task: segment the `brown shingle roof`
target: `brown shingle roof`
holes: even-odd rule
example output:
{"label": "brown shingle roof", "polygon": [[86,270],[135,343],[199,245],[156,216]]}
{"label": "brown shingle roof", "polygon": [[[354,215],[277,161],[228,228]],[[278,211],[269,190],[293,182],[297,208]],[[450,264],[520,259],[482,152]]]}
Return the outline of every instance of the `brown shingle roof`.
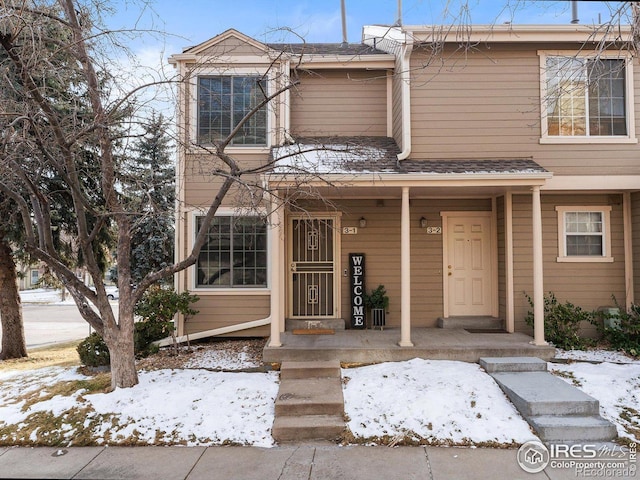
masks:
{"label": "brown shingle roof", "polygon": [[342,173],[352,174],[365,173],[444,175],[465,174],[537,174],[548,173],[545,169],[529,158],[497,159],[428,160],[414,159],[398,161],[397,156],[400,150],[392,137],[304,137],[296,138],[296,143],[282,147],[273,147],[271,154],[272,160],[279,158],[276,169],[277,173],[293,173],[297,170],[301,171],[307,169],[323,174]]}

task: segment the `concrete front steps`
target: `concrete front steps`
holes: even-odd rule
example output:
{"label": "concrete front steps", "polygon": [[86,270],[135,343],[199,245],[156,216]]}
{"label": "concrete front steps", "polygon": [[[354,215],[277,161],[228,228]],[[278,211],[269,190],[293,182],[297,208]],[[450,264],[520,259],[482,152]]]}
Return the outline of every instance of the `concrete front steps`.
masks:
{"label": "concrete front steps", "polygon": [[609,441],[617,437],[615,425],[599,416],[599,401],[548,372],[546,362],[540,359],[528,357],[503,357],[501,358],[480,358],[480,364],[495,380],[521,414],[537,433],[543,442]]}
{"label": "concrete front steps", "polygon": [[275,419],[272,430],[272,436],[277,442],[282,443],[315,440],[326,440],[333,441],[339,438],[345,430],[344,411],[344,402],[340,366],[339,361],[314,361],[312,362],[283,362],[280,371],[280,386],[275,405]]}

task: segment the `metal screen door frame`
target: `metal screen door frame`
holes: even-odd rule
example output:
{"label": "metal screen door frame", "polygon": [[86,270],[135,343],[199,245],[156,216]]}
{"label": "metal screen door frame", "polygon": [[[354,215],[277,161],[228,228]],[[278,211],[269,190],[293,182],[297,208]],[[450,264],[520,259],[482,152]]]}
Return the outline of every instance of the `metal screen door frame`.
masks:
{"label": "metal screen door frame", "polygon": [[339,215],[324,214],[312,215],[290,215],[288,222],[288,246],[287,250],[288,268],[288,318],[296,319],[319,318],[338,318],[340,302],[339,276],[340,258]]}

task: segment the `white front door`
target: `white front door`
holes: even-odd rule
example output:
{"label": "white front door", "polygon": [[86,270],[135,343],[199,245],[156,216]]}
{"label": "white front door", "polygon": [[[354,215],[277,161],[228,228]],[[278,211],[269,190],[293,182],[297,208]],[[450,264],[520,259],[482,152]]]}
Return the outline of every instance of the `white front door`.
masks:
{"label": "white front door", "polygon": [[493,303],[494,293],[493,280],[491,212],[450,212],[443,215],[444,236],[443,241],[445,250],[444,259],[444,266],[445,316],[487,316],[493,314]]}
{"label": "white front door", "polygon": [[311,318],[315,317],[336,318],[338,313],[337,270],[336,246],[337,242],[336,218],[304,216],[306,217],[291,217],[289,224],[289,246],[288,250],[289,264],[289,318]]}

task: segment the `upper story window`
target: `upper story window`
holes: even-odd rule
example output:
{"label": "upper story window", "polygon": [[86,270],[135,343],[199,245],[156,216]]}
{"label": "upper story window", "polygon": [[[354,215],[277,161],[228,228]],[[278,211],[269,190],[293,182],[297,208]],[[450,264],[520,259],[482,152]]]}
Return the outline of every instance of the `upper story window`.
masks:
{"label": "upper story window", "polygon": [[542,80],[542,101],[543,105],[542,138],[548,141],[617,141],[634,138],[633,126],[632,101],[630,92],[631,78],[631,69],[626,58],[608,58],[602,55],[590,57],[575,55],[546,55],[542,56],[543,75]]}
{"label": "upper story window", "polygon": [[[197,91],[197,136],[198,144],[209,144],[226,138],[248,113],[260,103],[265,97],[267,87],[260,76],[202,76],[198,78]],[[231,141],[230,145],[239,146],[263,146],[267,144],[267,109],[264,105],[245,123]]]}

